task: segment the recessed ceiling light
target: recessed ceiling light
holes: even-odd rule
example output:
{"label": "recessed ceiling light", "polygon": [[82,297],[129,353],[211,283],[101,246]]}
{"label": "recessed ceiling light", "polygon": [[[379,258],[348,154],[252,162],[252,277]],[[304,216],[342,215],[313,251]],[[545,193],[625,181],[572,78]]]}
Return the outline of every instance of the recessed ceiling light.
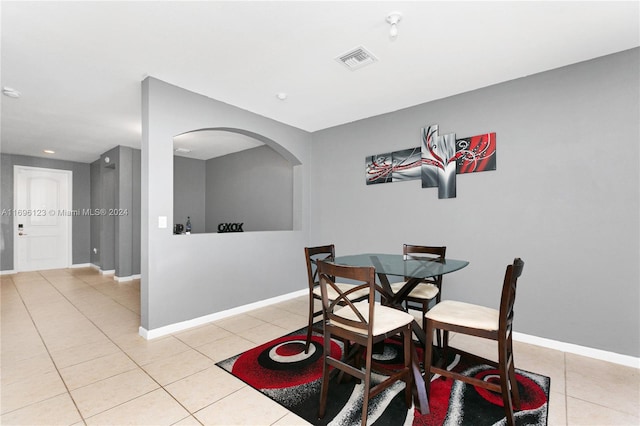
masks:
{"label": "recessed ceiling light", "polygon": [[286,93],[282,92],[281,92],[276,95],[279,100],[286,100],[288,96]]}
{"label": "recessed ceiling light", "polygon": [[4,95],[13,98],[19,98],[21,94],[20,93],[20,92],[12,88],[8,87],[3,87],[2,92]]}
{"label": "recessed ceiling light", "polygon": [[55,154],[55,151],[48,149],[46,149],[42,151],[45,153],[48,154]]}
{"label": "recessed ceiling light", "polygon": [[176,147],[175,152],[182,153],[188,153],[192,152],[192,150],[187,148],[177,148]]}

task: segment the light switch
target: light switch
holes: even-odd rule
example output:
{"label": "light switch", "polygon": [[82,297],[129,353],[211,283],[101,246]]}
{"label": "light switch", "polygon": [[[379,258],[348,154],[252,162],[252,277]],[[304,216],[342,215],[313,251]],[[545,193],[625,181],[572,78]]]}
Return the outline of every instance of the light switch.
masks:
{"label": "light switch", "polygon": [[162,229],[165,228],[167,228],[167,217],[165,216],[159,216],[158,219],[158,227]]}

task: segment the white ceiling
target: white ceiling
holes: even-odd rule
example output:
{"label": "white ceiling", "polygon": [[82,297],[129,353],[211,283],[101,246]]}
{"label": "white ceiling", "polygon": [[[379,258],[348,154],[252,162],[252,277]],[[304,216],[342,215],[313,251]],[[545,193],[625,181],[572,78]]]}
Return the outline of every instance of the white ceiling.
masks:
{"label": "white ceiling", "polygon": [[220,130],[197,130],[174,136],[174,155],[195,159],[206,160],[249,149],[258,147],[264,145],[264,143],[252,137],[233,132]]}
{"label": "white ceiling", "polygon": [[[315,131],[639,46],[639,1],[614,2],[574,1],[497,2],[365,1],[345,2],[310,1],[90,2],[1,2],[1,85],[21,91],[19,100],[1,96],[1,152],[42,157],[45,147],[57,151],[52,157],[89,163],[116,145],[140,147],[140,83],[147,75],[308,131]],[[351,72],[334,59],[357,46],[364,46],[380,60],[374,64]],[[386,15],[395,10],[403,13],[397,40],[391,42]],[[275,97],[280,91],[289,94],[284,102]]]}

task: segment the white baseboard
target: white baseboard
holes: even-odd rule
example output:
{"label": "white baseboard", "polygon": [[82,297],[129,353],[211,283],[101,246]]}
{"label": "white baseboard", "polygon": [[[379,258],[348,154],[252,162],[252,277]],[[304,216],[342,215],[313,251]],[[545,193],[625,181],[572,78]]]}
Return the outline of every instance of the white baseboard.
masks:
{"label": "white baseboard", "polygon": [[[73,264],[68,268],[72,269],[81,268],[91,267],[95,267],[95,265],[88,263],[84,263],[86,264]],[[1,272],[0,270],[0,275],[5,275],[14,274],[18,273],[14,270],[2,270]]]}
{"label": "white baseboard", "polygon": [[138,274],[134,274],[136,275],[132,275],[124,277],[114,276],[114,280],[118,282],[122,282],[131,281],[135,279],[140,279],[142,275]]}
{"label": "white baseboard", "polygon": [[513,340],[516,341],[526,343],[570,353],[614,363],[640,369],[640,358],[635,357],[592,348],[564,342],[538,337],[516,332],[513,332]]}
{"label": "white baseboard", "polygon": [[140,279],[141,275],[140,274],[136,274],[128,276],[123,277],[117,276],[115,274],[115,270],[102,270],[100,266],[95,264],[86,264],[86,266],[89,266],[97,270],[100,274],[105,275],[113,275],[113,279],[118,282],[122,282],[131,281],[135,279]]}
{"label": "white baseboard", "polygon": [[181,331],[228,317],[284,301],[308,294],[308,288],[276,297],[245,305],[216,313],[185,321],[149,330],[142,327],[139,328],[139,334],[147,340],[153,339]]}
{"label": "white baseboard", "polygon": [[[190,320],[161,327],[154,329],[148,330],[142,327],[139,328],[139,334],[143,337],[148,340],[164,336],[235,315],[308,294],[308,289],[304,289],[299,291],[230,309]],[[563,342],[520,333],[514,331],[513,338],[516,341],[526,343],[592,358],[640,369],[640,358],[630,356]]]}

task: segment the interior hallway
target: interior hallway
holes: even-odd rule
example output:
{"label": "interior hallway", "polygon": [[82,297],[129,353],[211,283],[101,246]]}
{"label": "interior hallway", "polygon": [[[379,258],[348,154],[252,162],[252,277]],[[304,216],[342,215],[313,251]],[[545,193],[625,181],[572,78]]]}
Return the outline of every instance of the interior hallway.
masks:
{"label": "interior hallway", "polygon": [[[215,363],[306,325],[307,297],[301,297],[163,337],[148,341],[138,335],[140,304],[139,281],[117,282],[91,268],[81,268],[15,274],[1,276],[1,408],[0,425],[201,425],[300,425],[306,422],[217,367]],[[514,341],[516,367],[551,376],[549,425],[640,425],[640,370]],[[461,336],[452,336],[451,345],[486,354],[496,351],[489,344]]]}

